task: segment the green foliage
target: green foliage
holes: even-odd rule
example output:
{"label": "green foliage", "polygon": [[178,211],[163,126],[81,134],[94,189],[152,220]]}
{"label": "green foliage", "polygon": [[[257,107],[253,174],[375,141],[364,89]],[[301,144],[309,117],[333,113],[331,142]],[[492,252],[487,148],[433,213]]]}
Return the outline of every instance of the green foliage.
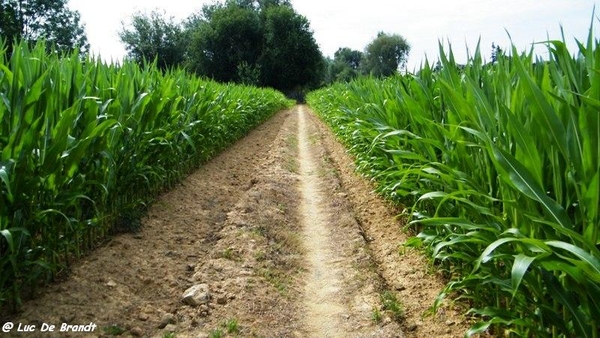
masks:
{"label": "green foliage", "polygon": [[26,1],[12,0],[1,0],[0,5],[0,37],[4,38],[8,44],[9,54],[12,49],[11,42],[23,40],[31,44],[39,40],[45,40],[49,49],[52,48],[60,52],[69,52],[77,48],[83,53],[87,52],[89,47],[83,26],[80,21],[79,12],[68,10],[67,0],[30,0]]}
{"label": "green foliage", "polygon": [[261,73],[259,65],[249,65],[247,62],[243,61],[237,65],[237,74],[238,82],[248,85],[256,85],[256,86],[260,85],[260,79]]}
{"label": "green foliage", "polygon": [[263,48],[263,33],[261,21],[259,14],[256,10],[230,2],[227,6],[223,5],[214,5],[205,9],[202,16],[191,17],[187,25],[187,32],[190,42],[189,53],[190,57],[188,62],[189,68],[198,74],[208,76],[220,82],[242,82],[240,75],[245,76],[244,72],[239,72],[238,67],[244,69],[261,70],[259,61]]}
{"label": "green foliage", "polygon": [[308,20],[295,12],[290,3],[286,1],[243,1],[239,0],[206,5],[200,14],[191,16],[186,23],[186,33],[190,42],[188,52],[188,68],[200,75],[208,76],[220,82],[250,83],[286,91],[304,87],[316,87],[321,83],[324,66],[324,61],[310,29]]}
{"label": "green foliage", "polygon": [[121,327],[117,325],[111,325],[104,327],[103,330],[107,335],[114,336],[120,336],[126,332],[126,330]]}
{"label": "green foliage", "polygon": [[166,18],[164,13],[154,11],[149,15],[138,13],[133,15],[129,27],[123,26],[119,34],[122,43],[124,43],[128,52],[128,56],[141,65],[144,61],[151,62],[156,58],[158,67],[163,70],[183,64],[185,51],[185,46],[184,33],[182,27],[171,18]]}
{"label": "green foliage", "polygon": [[416,75],[397,76],[381,80],[360,79],[348,84],[338,84],[309,94],[308,101],[357,157],[358,169],[378,180],[378,191],[390,199],[408,206],[409,226],[420,234],[408,244],[426,247],[439,267],[451,280],[434,305],[434,311],[446,295],[451,293],[473,306],[469,313],[481,319],[467,334],[475,334],[490,330],[496,335],[571,337],[598,337],[600,312],[600,116],[600,42],[594,40],[590,34],[589,40],[579,44],[578,58],[569,52],[564,41],[548,41],[549,61],[535,60],[531,52],[519,54],[513,46],[512,55],[502,54],[494,64],[484,64],[479,48],[464,67],[457,66],[452,53],[441,50],[441,64],[435,72],[427,63]]}
{"label": "green foliage", "polygon": [[237,319],[230,319],[224,322],[224,326],[227,330],[227,333],[232,334],[236,334],[240,332],[240,328]]}
{"label": "green foliage", "polygon": [[328,83],[339,81],[348,82],[357,77],[360,73],[360,67],[364,56],[362,52],[350,49],[351,48],[340,48],[334,53],[334,58],[329,65],[329,79]]}
{"label": "green foliage", "polygon": [[10,59],[5,53],[0,55],[0,305],[18,307],[21,294],[52,278],[74,259],[93,248],[121,223],[129,221],[159,193],[171,187],[188,173],[242,136],[288,103],[282,94],[270,89],[220,84],[195,78],[180,70],[163,72],[151,64],[141,69],[135,62],[125,62],[122,66],[106,65],[90,58],[82,62],[80,55],[74,54],[67,58],[46,54],[43,43],[31,50],[24,44],[17,45]]}
{"label": "green foliage", "polygon": [[220,338],[224,336],[225,334],[220,328],[216,328],[216,329],[210,331],[209,336],[209,338]]}
{"label": "green foliage", "polygon": [[325,65],[323,57],[314,38],[307,19],[303,16],[297,14],[290,6],[271,6],[264,12],[265,20],[264,24],[266,41],[264,53],[262,57],[263,81],[264,85],[286,91],[302,87],[315,88],[320,84]]}
{"label": "green foliage", "polygon": [[387,34],[381,31],[377,37],[366,48],[363,69],[364,73],[372,75],[376,77],[386,77],[397,73],[399,67],[404,65],[407,59],[410,50],[410,46],[406,40],[401,36],[396,34]]}
{"label": "green foliage", "polygon": [[372,310],[371,314],[371,318],[374,323],[378,324],[382,321],[383,317],[381,312],[378,308],[374,307]]}
{"label": "green foliage", "polygon": [[394,320],[401,321],[404,316],[404,312],[403,308],[401,304],[398,300],[395,294],[389,291],[384,291],[380,296],[384,310],[389,312]]}

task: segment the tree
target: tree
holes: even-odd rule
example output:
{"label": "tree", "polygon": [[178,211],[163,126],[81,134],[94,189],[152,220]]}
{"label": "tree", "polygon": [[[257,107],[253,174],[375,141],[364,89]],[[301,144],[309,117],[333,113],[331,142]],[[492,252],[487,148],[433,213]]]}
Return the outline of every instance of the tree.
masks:
{"label": "tree", "polygon": [[331,62],[329,72],[329,78],[331,82],[338,81],[350,81],[358,76],[361,63],[364,57],[362,52],[345,47],[346,48],[340,48],[335,52],[333,61]]}
{"label": "tree", "polygon": [[181,26],[174,21],[173,17],[166,18],[166,14],[154,11],[149,15],[143,14],[139,12],[133,15],[131,20],[131,24],[128,28],[123,23],[123,27],[119,34],[121,40],[125,45],[129,57],[139,63],[156,60],[159,68],[164,69],[177,66],[182,64],[185,58],[184,32]]}
{"label": "tree", "polygon": [[410,46],[408,43],[402,36],[395,34],[390,35],[380,31],[377,36],[366,48],[364,67],[365,73],[378,77],[384,77],[389,76],[397,72],[400,66],[403,66],[406,62],[410,50]]}
{"label": "tree", "polygon": [[258,12],[251,6],[231,2],[226,6],[218,4],[205,6],[201,15],[192,17],[188,20],[187,27],[190,44],[188,65],[190,69],[201,75],[205,75],[222,82],[236,81],[241,83],[240,73],[247,74],[253,74],[260,71],[259,61],[263,47],[263,36],[260,18]]}
{"label": "tree", "polygon": [[262,60],[263,78],[263,85],[268,86],[285,91],[296,90],[302,87],[315,87],[321,84],[325,67],[324,58],[314,38],[308,21],[305,17],[298,14],[289,6],[270,6],[265,11],[265,48]]}
{"label": "tree", "polygon": [[323,58],[309,28],[308,20],[295,12],[288,0],[230,0],[225,3],[215,3],[203,7],[200,14],[191,16],[185,25],[189,42],[187,67],[200,75],[205,75],[222,82],[232,81],[272,87],[286,91],[297,89],[298,87],[319,85],[323,74],[324,66]]}
{"label": "tree", "polygon": [[60,52],[68,52],[78,47],[82,53],[86,53],[89,48],[84,27],[80,20],[79,12],[69,10],[67,6],[67,0],[1,0],[0,7],[0,36],[7,40],[9,46],[13,41],[22,40],[32,43],[42,39],[46,41],[49,48],[54,48]]}

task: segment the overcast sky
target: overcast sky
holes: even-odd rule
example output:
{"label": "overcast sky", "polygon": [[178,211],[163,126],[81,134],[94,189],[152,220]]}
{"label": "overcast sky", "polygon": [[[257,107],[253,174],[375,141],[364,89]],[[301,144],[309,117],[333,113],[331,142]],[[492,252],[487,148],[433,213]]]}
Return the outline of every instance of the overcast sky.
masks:
{"label": "overcast sky", "polygon": [[[406,38],[411,46],[408,65],[409,71],[419,67],[426,55],[431,62],[438,59],[438,41],[450,42],[459,62],[466,60],[466,45],[472,52],[480,37],[483,56],[489,60],[492,42],[505,48],[510,45],[507,30],[520,51],[528,49],[532,43],[546,40],[548,35],[552,39],[559,39],[562,24],[571,53],[575,52],[574,38],[586,40],[594,6],[599,4],[600,0],[503,0],[499,1],[485,0],[418,0],[412,1],[386,0],[351,1],[347,0],[291,0],[296,11],[309,19],[316,40],[324,54],[331,57],[340,46],[361,50],[381,31],[399,34]],[[212,3],[205,0],[107,0],[101,1],[79,0],[69,0],[71,8],[79,11],[93,52],[106,60],[123,58],[125,50],[118,37],[117,33],[132,14],[139,11],[148,13],[157,8],[181,21],[201,8],[203,3]],[[595,37],[600,31],[600,21],[595,19]],[[543,55],[545,49],[539,48],[536,53]]]}

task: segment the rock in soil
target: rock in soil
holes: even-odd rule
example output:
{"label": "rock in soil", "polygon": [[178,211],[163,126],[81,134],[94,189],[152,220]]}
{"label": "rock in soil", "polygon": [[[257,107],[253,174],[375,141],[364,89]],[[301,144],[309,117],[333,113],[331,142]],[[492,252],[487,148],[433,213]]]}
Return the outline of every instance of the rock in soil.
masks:
{"label": "rock in soil", "polygon": [[198,306],[202,304],[207,304],[210,299],[210,294],[208,284],[197,284],[187,289],[184,293],[182,297],[182,301],[186,304],[193,306]]}
{"label": "rock in soil", "polygon": [[139,337],[143,336],[144,332],[143,331],[140,327],[135,327],[131,329],[130,332],[132,336]]}
{"label": "rock in soil", "polygon": [[171,313],[166,313],[162,318],[158,327],[159,328],[161,329],[166,327],[167,325],[175,323],[175,316]]}
{"label": "rock in soil", "polygon": [[170,324],[165,327],[165,331],[172,333],[176,331],[177,330],[177,326],[173,324]]}

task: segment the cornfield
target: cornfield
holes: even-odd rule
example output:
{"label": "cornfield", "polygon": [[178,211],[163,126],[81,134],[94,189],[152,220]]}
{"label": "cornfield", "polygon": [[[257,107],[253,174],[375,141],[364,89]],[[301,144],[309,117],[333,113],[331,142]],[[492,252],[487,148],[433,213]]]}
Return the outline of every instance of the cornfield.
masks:
{"label": "cornfield", "polygon": [[67,267],[70,262],[96,246],[110,233],[138,227],[140,212],[159,193],[171,187],[185,175],[289,103],[281,93],[269,89],[221,84],[193,77],[180,70],[161,72],[152,64],[144,67],[128,62],[118,65],[107,65],[92,59],[86,59],[76,53],[62,57],[55,54],[47,55],[43,43],[33,48],[21,45],[15,47],[10,58],[0,46],[0,305],[18,308],[23,293],[29,293]]}
{"label": "cornfield", "polygon": [[427,62],[417,74],[382,79],[359,79],[348,84],[338,84],[308,94],[307,101],[356,157],[358,169],[375,180],[379,192],[396,203],[406,206],[407,227],[419,234],[403,244],[425,249],[450,281],[431,308],[435,311],[449,294],[470,307],[467,314],[477,319],[466,335],[488,332],[497,335],[537,337],[598,337],[600,333],[600,53],[599,42],[590,35],[586,42],[579,43],[576,57],[569,53],[564,38],[547,42],[549,60],[536,59],[532,51],[519,53],[513,45],[510,55],[500,55],[494,64],[484,62],[478,47],[464,67],[456,64],[452,51],[440,47],[440,67],[431,67]]}

